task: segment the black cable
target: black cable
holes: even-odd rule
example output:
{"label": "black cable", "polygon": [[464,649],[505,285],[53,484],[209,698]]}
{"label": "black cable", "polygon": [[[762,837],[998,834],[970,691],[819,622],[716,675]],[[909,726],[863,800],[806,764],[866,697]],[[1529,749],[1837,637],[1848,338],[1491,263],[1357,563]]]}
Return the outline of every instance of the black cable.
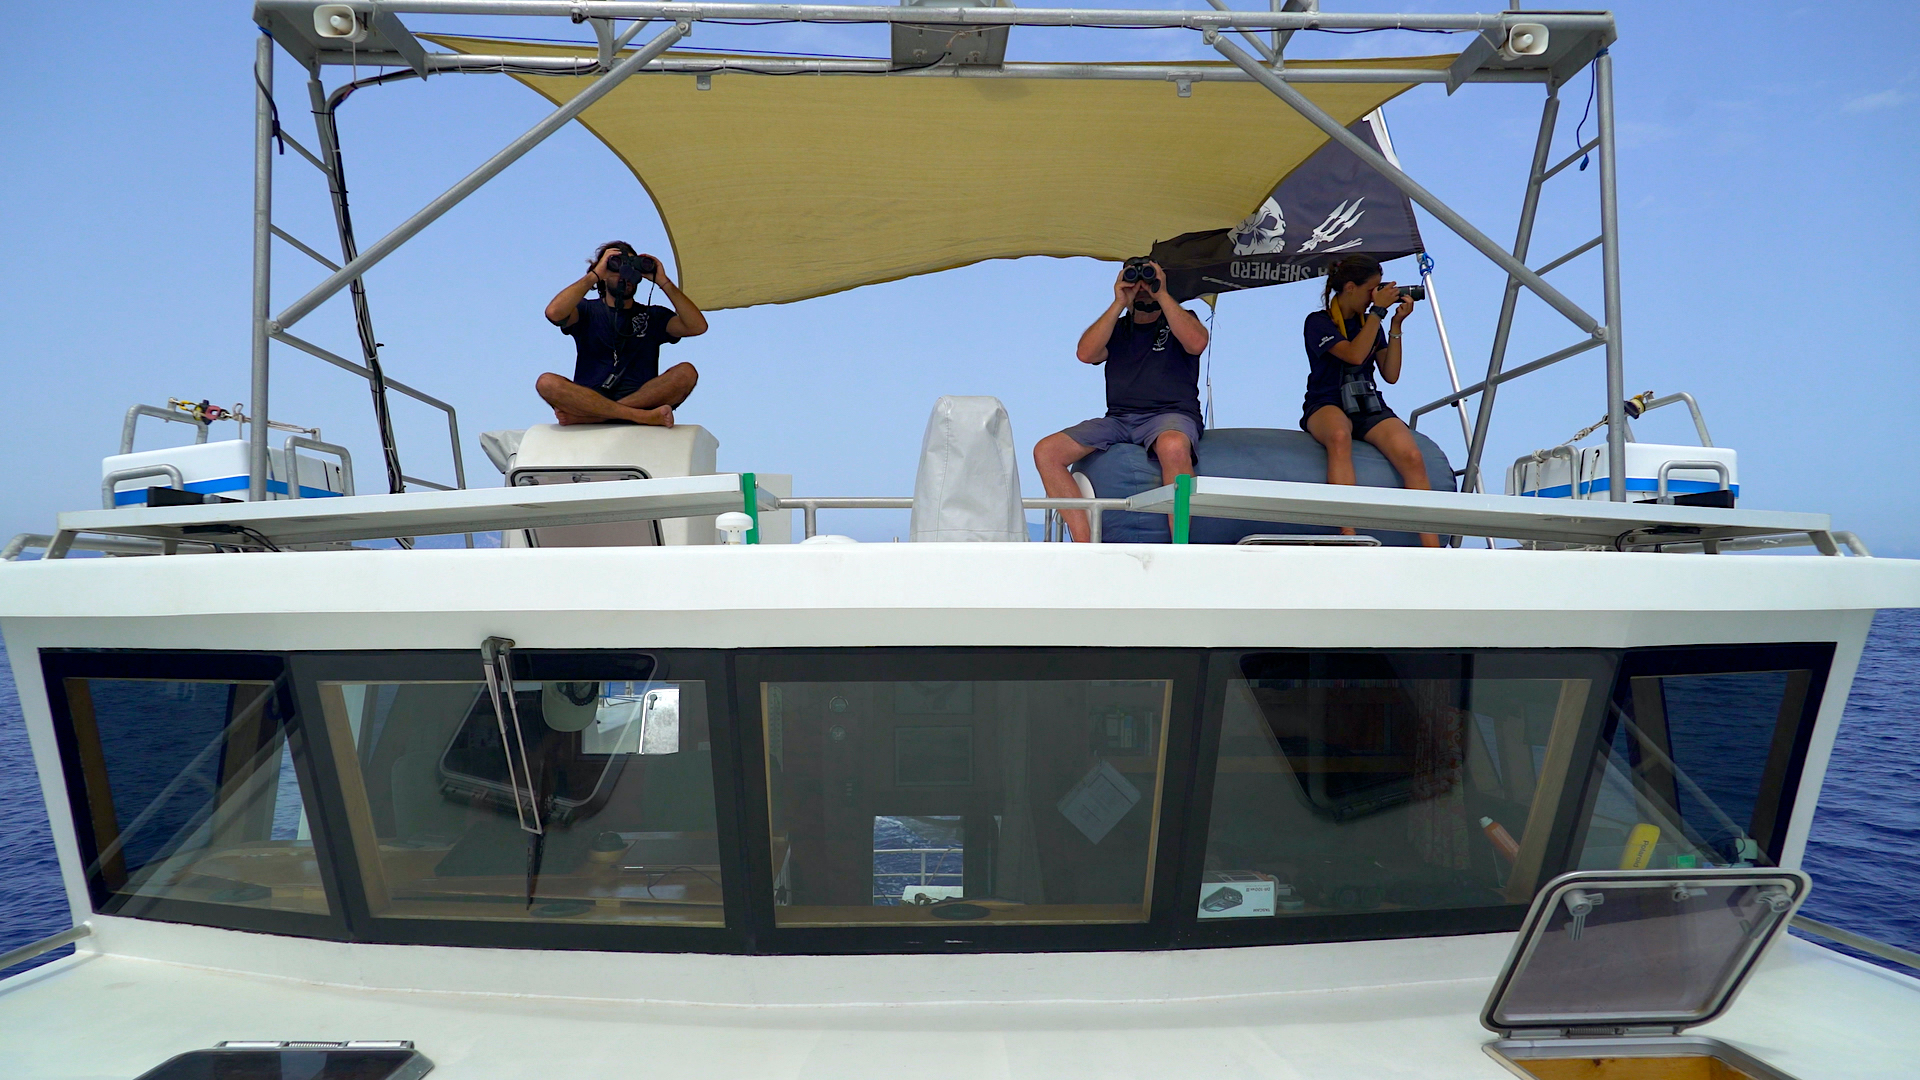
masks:
{"label": "black cable", "polygon": [[[1582,117],[1576,127],[1576,147],[1585,145],[1583,134],[1584,125],[1590,116],[1595,94],[1597,87],[1597,68],[1590,64],[1592,71],[1589,94]],[[1588,168],[1591,154],[1583,155],[1577,171],[1584,171]],[[1603,48],[1596,54],[1595,59],[1606,54],[1608,50]]]}

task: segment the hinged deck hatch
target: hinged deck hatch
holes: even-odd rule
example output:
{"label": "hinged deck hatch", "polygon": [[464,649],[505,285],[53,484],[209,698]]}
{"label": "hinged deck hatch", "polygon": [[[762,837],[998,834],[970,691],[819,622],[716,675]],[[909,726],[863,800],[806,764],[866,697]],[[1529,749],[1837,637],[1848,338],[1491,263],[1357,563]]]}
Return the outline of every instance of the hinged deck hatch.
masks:
{"label": "hinged deck hatch", "polygon": [[1537,895],[1482,1014],[1482,1024],[1497,1033],[1532,1038],[1563,1034],[1674,1032],[1712,1020],[1727,1008],[1769,944],[1784,931],[1809,888],[1809,878],[1801,871],[1765,868],[1656,871],[1583,871],[1559,876]]}

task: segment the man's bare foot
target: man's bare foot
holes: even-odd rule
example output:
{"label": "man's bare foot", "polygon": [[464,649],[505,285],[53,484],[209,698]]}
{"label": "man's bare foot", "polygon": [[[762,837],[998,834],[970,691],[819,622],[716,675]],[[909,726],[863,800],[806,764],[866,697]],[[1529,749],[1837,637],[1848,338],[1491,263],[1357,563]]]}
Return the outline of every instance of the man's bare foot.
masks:
{"label": "man's bare foot", "polygon": [[631,410],[632,414],[631,420],[639,424],[672,428],[675,422],[672,408],[664,405],[651,409],[639,409]]}
{"label": "man's bare foot", "polygon": [[601,418],[569,413],[556,408],[554,412],[558,425],[568,425],[603,422]]}

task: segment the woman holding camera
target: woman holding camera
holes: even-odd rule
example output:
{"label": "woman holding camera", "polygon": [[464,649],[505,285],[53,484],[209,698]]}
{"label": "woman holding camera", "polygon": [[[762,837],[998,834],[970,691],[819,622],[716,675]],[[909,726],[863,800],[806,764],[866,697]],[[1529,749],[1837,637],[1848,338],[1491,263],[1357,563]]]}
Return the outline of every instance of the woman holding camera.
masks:
{"label": "woman holding camera", "polygon": [[[1327,450],[1327,483],[1353,486],[1356,482],[1351,450],[1356,437],[1377,447],[1398,472],[1406,489],[1429,490],[1424,458],[1409,428],[1386,405],[1373,381],[1376,371],[1388,384],[1398,382],[1402,363],[1401,326],[1415,302],[1392,282],[1383,282],[1380,262],[1362,254],[1340,259],[1328,270],[1322,308],[1306,317],[1304,333],[1310,369],[1301,425]],[[1439,547],[1437,535],[1422,533],[1424,546]],[[1391,331],[1382,323],[1391,315]]]}

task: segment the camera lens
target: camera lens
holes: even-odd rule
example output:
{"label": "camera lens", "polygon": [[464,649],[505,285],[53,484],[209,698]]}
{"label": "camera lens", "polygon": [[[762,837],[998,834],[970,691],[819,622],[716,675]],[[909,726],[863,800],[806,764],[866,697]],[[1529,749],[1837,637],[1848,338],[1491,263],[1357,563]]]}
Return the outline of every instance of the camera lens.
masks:
{"label": "camera lens", "polygon": [[1399,295],[1417,302],[1426,301],[1426,290],[1424,286],[1408,286],[1399,288]]}

